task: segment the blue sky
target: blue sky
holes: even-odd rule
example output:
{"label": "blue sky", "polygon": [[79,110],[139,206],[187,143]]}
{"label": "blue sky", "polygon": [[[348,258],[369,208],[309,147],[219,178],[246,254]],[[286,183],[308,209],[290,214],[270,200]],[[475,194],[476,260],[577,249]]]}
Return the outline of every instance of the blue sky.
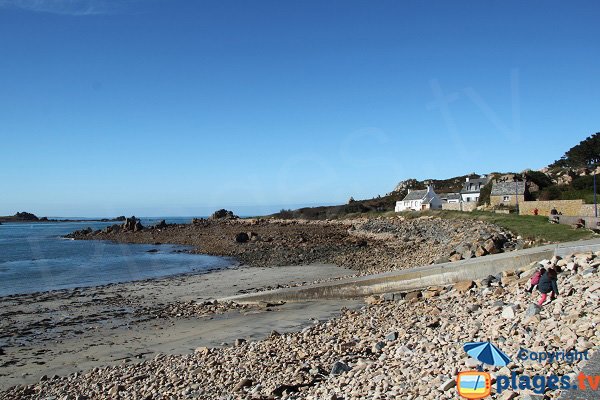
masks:
{"label": "blue sky", "polygon": [[597,22],[600,6],[595,1],[487,1],[356,1],[0,0],[0,180],[0,215],[25,210],[41,215],[98,216],[123,214],[148,215],[202,215],[222,206],[244,214],[274,211],[281,207],[345,202],[349,197],[364,198],[391,191],[398,181],[409,178],[445,178],[470,172],[511,171],[544,167],[587,136],[599,130],[597,120],[600,107],[600,27]]}

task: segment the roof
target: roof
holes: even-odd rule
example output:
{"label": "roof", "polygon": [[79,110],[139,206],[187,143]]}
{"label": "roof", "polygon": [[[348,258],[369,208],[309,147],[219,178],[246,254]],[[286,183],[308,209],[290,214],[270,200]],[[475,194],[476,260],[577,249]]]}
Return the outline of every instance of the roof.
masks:
{"label": "roof", "polygon": [[427,192],[426,188],[425,190],[412,190],[407,194],[403,200],[403,201],[416,200],[420,200],[424,198],[427,193]]}
{"label": "roof", "polygon": [[460,200],[461,198],[461,197],[460,193],[450,193],[446,195],[447,200]]}
{"label": "roof", "polygon": [[426,198],[423,202],[423,204],[431,204],[434,199],[433,195],[432,197],[430,197]]}
{"label": "roof", "polygon": [[487,176],[486,178],[472,178],[467,181],[463,183],[463,187],[460,192],[465,194],[470,193],[479,193],[481,189],[470,190],[466,189],[472,185],[476,187],[482,187],[486,185],[488,181],[488,180]]}
{"label": "roof", "polygon": [[516,191],[519,195],[523,195],[525,192],[525,182],[509,182],[494,182],[492,186],[491,195],[493,196],[514,195]]}

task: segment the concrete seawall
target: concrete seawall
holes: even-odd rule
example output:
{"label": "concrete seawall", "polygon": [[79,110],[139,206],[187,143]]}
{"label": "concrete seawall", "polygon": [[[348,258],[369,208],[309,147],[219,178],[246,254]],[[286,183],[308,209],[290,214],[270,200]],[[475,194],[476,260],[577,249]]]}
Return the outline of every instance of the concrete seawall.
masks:
{"label": "concrete seawall", "polygon": [[555,255],[563,256],[575,252],[596,251],[600,250],[600,239],[550,245],[448,263],[424,266],[400,271],[396,271],[342,280],[336,282],[292,288],[280,289],[231,297],[227,299],[242,303],[252,303],[262,301],[270,302],[275,301],[298,301],[363,297],[368,295],[395,292],[400,292],[421,289],[431,286],[442,286],[465,280],[476,280],[505,271],[520,269],[535,261],[550,258]]}

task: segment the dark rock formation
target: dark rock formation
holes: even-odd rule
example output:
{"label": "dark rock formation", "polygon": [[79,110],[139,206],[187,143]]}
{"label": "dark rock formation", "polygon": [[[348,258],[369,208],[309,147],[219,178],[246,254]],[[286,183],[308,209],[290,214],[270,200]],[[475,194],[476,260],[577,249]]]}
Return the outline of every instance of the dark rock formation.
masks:
{"label": "dark rock formation", "polygon": [[209,219],[214,220],[233,219],[237,219],[240,217],[236,216],[232,211],[221,209],[212,214],[209,218]]}
{"label": "dark rock formation", "polygon": [[238,243],[244,243],[248,242],[250,238],[246,232],[241,232],[237,234],[236,233],[235,240]]}
{"label": "dark rock formation", "polygon": [[25,221],[39,221],[39,218],[35,215],[31,213],[25,212],[17,212],[14,217],[16,219],[14,220]]}
{"label": "dark rock formation", "polygon": [[135,232],[143,230],[144,228],[139,220],[134,216],[130,217],[132,218],[127,218],[121,227],[123,231],[126,231]]}
{"label": "dark rock formation", "polygon": [[164,228],[168,227],[168,225],[165,220],[161,220],[160,222],[155,225],[154,224],[154,228],[160,229],[164,229]]}

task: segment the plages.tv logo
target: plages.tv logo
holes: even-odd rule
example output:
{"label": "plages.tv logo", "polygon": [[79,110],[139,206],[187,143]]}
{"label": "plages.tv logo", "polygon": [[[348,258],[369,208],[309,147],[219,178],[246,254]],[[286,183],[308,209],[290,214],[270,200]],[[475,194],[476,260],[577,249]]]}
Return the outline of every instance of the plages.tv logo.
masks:
{"label": "plages.tv logo", "polygon": [[491,394],[491,377],[489,373],[480,371],[463,371],[458,374],[457,381],[457,387],[459,395],[468,399],[481,399]]}
{"label": "plages.tv logo", "polygon": [[476,371],[463,371],[459,373],[456,380],[458,393],[461,397],[468,399],[481,399],[491,395],[491,377],[489,373],[483,371],[482,366],[485,364],[496,366],[505,366],[512,360],[489,341],[487,342],[472,342],[466,343],[463,347],[466,352],[472,357],[482,363]]}

